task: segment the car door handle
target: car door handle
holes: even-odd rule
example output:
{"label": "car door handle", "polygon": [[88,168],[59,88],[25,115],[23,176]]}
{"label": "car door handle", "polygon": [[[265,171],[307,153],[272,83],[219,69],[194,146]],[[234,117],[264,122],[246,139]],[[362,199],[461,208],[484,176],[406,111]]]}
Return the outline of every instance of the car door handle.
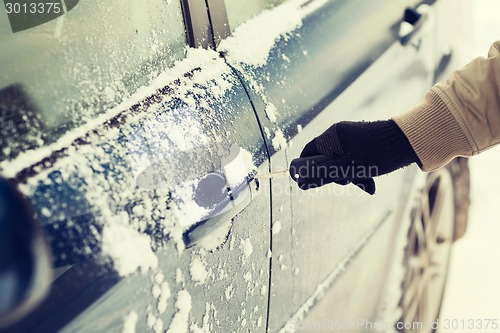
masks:
{"label": "car door handle", "polygon": [[401,23],[399,33],[399,38],[401,45],[406,46],[418,32],[422,27],[429,17],[427,13],[429,9],[429,5],[421,5],[417,8],[407,8],[404,13],[403,21]]}
{"label": "car door handle", "polygon": [[209,216],[209,217],[195,224],[183,233],[183,240],[186,248],[191,247],[212,234],[230,227],[232,219],[247,207],[258,192],[258,180],[250,175],[243,181],[243,182],[232,188],[227,188],[227,195],[217,206]]}

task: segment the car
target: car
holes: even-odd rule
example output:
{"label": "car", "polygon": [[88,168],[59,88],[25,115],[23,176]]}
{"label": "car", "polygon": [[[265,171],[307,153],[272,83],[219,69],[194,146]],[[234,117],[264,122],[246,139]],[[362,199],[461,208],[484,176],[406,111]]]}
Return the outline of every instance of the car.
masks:
{"label": "car", "polygon": [[463,1],[276,0],[244,1],[151,0],[140,2],[75,0],[68,11],[47,23],[13,34],[6,14],[1,17],[0,90],[0,199],[4,249],[0,255],[4,273],[0,277],[0,290],[17,295],[0,304],[0,330],[8,332],[275,332],[332,330],[359,331],[374,330],[433,331],[443,298],[452,243],[466,232],[469,183],[467,160],[460,157],[436,172],[424,175],[415,165],[377,179],[377,194],[371,197],[356,187],[332,185],[302,192],[287,175],[290,160],[298,156],[305,144],[337,121],[385,119],[415,106],[433,83],[443,79],[463,62],[463,24],[456,18],[465,17],[466,7]]}

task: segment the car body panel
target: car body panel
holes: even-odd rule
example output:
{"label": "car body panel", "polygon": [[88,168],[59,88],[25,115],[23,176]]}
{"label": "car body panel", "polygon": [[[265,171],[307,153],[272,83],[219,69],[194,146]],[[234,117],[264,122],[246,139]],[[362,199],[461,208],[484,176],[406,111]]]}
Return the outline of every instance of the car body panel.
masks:
{"label": "car body panel", "polygon": [[[431,84],[434,71],[434,55],[433,18],[428,20],[407,46],[402,46],[397,39],[397,32],[406,6],[418,4],[387,1],[383,4],[364,1],[335,1],[305,16],[300,27],[277,39],[264,66],[241,62],[230,63],[239,70],[249,90],[266,133],[271,153],[271,166],[273,170],[286,169],[291,159],[298,156],[304,145],[337,121],[383,119],[408,109],[423,98],[425,91]],[[311,300],[316,290],[347,260],[359,260],[349,256],[360,241],[380,228],[380,239],[386,239],[395,233],[393,221],[402,209],[405,184],[408,180],[404,170],[393,174],[390,179],[382,177],[376,181],[378,195],[371,197],[352,186],[340,187],[333,185],[305,192],[300,190],[290,179],[272,178],[273,208],[273,224],[279,221],[281,232],[272,236],[272,281],[269,326],[270,331],[278,331]],[[389,259],[385,254],[390,253],[391,243],[384,242],[369,246],[379,248],[380,254],[371,258],[377,267],[387,267]],[[375,291],[366,302],[369,315],[374,315],[376,303],[383,287],[383,279],[377,279],[371,286]],[[324,314],[337,319],[347,319],[355,315],[338,302],[334,308],[326,306]],[[358,279],[350,279],[353,288],[366,282],[360,275]],[[289,144],[279,146],[281,134]],[[390,224],[393,228],[379,227],[384,223]],[[291,204],[290,212],[282,210]],[[269,108],[276,113],[276,121],[271,113]],[[291,187],[291,203],[287,198]],[[233,59],[229,48],[229,62]]]}
{"label": "car body panel", "polygon": [[[32,202],[54,253],[54,279],[49,296],[32,314],[11,328],[11,332],[89,332],[122,330],[128,318],[135,319],[136,331],[174,332],[178,329],[223,332],[265,332],[292,331],[308,323],[335,323],[374,318],[384,294],[395,247],[404,234],[405,216],[422,179],[415,166],[376,179],[377,195],[371,197],[352,185],[341,187],[334,184],[315,190],[302,192],[287,175],[265,178],[266,172],[286,170],[291,160],[299,155],[304,145],[337,121],[384,119],[408,109],[420,100],[430,85],[454,66],[436,70],[447,50],[440,41],[455,34],[448,29],[438,30],[452,0],[424,1],[433,5],[425,23],[404,47],[397,38],[405,7],[417,7],[419,0],[387,0],[382,3],[368,0],[307,1],[291,0],[242,24],[250,34],[241,34],[239,26],[228,39],[205,19],[213,16],[223,23],[226,8],[208,5],[221,13],[190,13],[184,1],[184,15],[203,16],[203,45],[222,40],[219,52],[190,48],[186,59],[167,70],[141,94],[72,131],[53,144],[1,165]],[[239,165],[237,184],[229,180],[236,168],[227,168],[229,155],[238,160],[247,153],[255,166]],[[226,182],[222,195],[200,185],[221,179]],[[263,59],[245,61],[254,52]],[[190,233],[196,234],[195,244],[188,243]],[[261,40],[272,41],[266,50]],[[243,57],[235,57],[233,51],[242,51]],[[261,29],[260,23],[269,24],[270,29]],[[244,206],[234,204],[241,198]]]}
{"label": "car body panel", "polygon": [[236,330],[245,326],[256,332],[264,331],[267,312],[268,257],[270,224],[270,190],[265,182],[257,187],[255,183],[243,178],[239,182],[253,189],[251,203],[223,226],[227,229],[216,237],[208,234],[209,241],[184,250],[183,233],[191,223],[218,215],[203,204],[204,192],[198,196],[201,182],[205,176],[218,172],[224,176],[224,160],[235,146],[249,153],[261,172],[268,170],[267,151],[254,113],[245,91],[232,71],[214,52],[199,50],[185,75],[170,77],[165,86],[71,144],[62,156],[39,168],[37,173],[25,178],[21,187],[37,211],[60,271],[47,300],[29,317],[11,330],[41,332],[58,330],[67,331],[120,331],[126,315],[134,311],[138,317],[137,329],[166,330],[170,325],[195,324],[217,330]]}

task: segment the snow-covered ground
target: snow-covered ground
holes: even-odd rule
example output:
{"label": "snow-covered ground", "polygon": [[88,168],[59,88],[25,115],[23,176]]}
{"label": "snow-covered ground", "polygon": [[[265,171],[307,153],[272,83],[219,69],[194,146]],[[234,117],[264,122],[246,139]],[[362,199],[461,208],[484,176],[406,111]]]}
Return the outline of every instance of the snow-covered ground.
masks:
{"label": "snow-covered ground", "polygon": [[[469,227],[464,238],[454,245],[447,288],[441,316],[440,332],[489,332],[500,331],[500,175],[500,146],[470,159],[471,177],[471,197],[472,201],[469,218]],[[500,38],[500,2],[496,0],[470,0],[471,13],[473,17],[473,39],[471,47],[477,56],[486,54],[492,42]],[[489,327],[485,328],[488,319],[496,319],[498,327],[494,328],[493,321],[489,323]],[[457,320],[448,322],[450,325],[449,329],[444,328],[444,319]]]}

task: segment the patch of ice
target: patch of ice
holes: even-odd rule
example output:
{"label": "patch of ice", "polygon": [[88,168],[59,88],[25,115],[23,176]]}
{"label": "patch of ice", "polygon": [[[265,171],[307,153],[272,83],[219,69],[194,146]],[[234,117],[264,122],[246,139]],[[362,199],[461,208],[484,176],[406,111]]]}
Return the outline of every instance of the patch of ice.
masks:
{"label": "patch of ice", "polygon": [[[169,234],[172,240],[175,244],[176,249],[178,254],[182,254],[185,249],[185,245],[183,237],[183,230],[180,228],[172,228],[169,230]],[[178,214],[176,218],[179,218]]]}
{"label": "patch of ice", "polygon": [[164,325],[163,320],[162,322],[161,318],[156,318],[156,320],[153,326],[153,329],[155,333],[163,333],[163,329]]}
{"label": "patch of ice", "polygon": [[225,298],[228,302],[231,299],[234,293],[233,286],[231,283],[225,290]]}
{"label": "patch of ice", "polygon": [[204,264],[199,257],[194,257],[191,261],[190,268],[190,272],[192,280],[200,284],[206,283],[205,282],[208,276],[208,273]]}
{"label": "patch of ice", "polygon": [[143,206],[141,205],[137,205],[135,206],[134,206],[132,210],[134,214],[134,215],[139,216],[143,216],[145,212],[145,210]]}
{"label": "patch of ice", "polygon": [[285,149],[287,146],[287,141],[281,129],[276,129],[275,132],[275,136],[272,140],[272,144],[275,150],[277,151],[281,149]]}
{"label": "patch of ice", "polygon": [[401,38],[406,36],[412,32],[414,28],[415,27],[411,24],[407,22],[402,22],[400,25],[399,33],[399,37]]}
{"label": "patch of ice", "polygon": [[131,311],[124,319],[123,330],[122,328],[122,333],[135,333],[136,324],[138,319],[138,316],[136,312],[135,311]]}
{"label": "patch of ice", "polygon": [[177,295],[175,306],[176,306],[177,310],[168,328],[167,333],[187,333],[189,325],[188,324],[189,316],[192,306],[192,302],[191,295],[185,290],[180,290]]}
{"label": "patch of ice", "polygon": [[218,269],[218,280],[220,281],[224,279],[228,278],[228,275],[226,271],[220,267]]}
{"label": "patch of ice", "polygon": [[158,312],[161,314],[166,310],[168,303],[168,299],[170,298],[171,294],[170,286],[169,285],[166,281],[161,284],[160,289],[160,294],[158,298],[157,307]]}
{"label": "patch of ice", "polygon": [[264,131],[266,136],[268,139],[271,138],[271,133],[269,129],[270,128],[264,127]]}
{"label": "patch of ice", "polygon": [[46,217],[50,217],[52,215],[50,210],[47,207],[43,207],[41,210],[41,214]]}
{"label": "patch of ice", "polygon": [[227,38],[220,43],[217,50],[225,53],[228,60],[232,63],[243,63],[257,67],[264,65],[269,57],[269,53],[275,44],[281,37],[285,37],[302,26],[303,18],[309,15],[326,4],[329,0],[289,0],[269,10],[265,10],[252,19],[247,21],[236,28],[231,37]]}
{"label": "patch of ice", "polygon": [[261,288],[260,294],[262,295],[260,296],[265,296],[267,291],[267,286],[265,285],[264,284]]}
{"label": "patch of ice", "polygon": [[229,249],[231,252],[234,248],[235,243],[236,239],[235,239],[234,235],[232,235],[230,241],[229,245]]}
{"label": "patch of ice", "polygon": [[230,154],[222,160],[222,163],[226,180],[226,182],[229,187],[233,187],[237,185],[242,183],[245,179],[252,171],[257,169],[253,163],[251,154],[246,150],[236,145],[232,145],[230,150]]}
{"label": "patch of ice", "polygon": [[276,107],[271,103],[267,103],[265,110],[267,118],[272,122],[275,123],[277,119],[276,112]]}
{"label": "patch of ice", "polygon": [[128,226],[118,223],[109,223],[104,226],[102,237],[102,250],[103,254],[109,256],[113,261],[115,270],[122,276],[126,276],[133,273],[139,269],[144,273],[149,269],[155,269],[158,264],[158,259],[151,248],[149,236],[141,233]]}
{"label": "patch of ice", "polygon": [[152,329],[154,326],[157,320],[157,319],[150,311],[147,315],[146,320],[146,324],[148,328]]}
{"label": "patch of ice", "polygon": [[252,275],[250,271],[246,273],[245,274],[243,277],[243,278],[246,282],[250,282],[252,279]]}
{"label": "patch of ice", "polygon": [[208,139],[204,132],[203,127],[196,115],[195,107],[186,107],[176,109],[176,113],[182,118],[182,121],[177,120],[172,118],[170,114],[161,114],[152,119],[149,119],[143,126],[142,132],[148,131],[152,133],[157,133],[161,132],[166,134],[171,142],[181,151],[187,151],[208,144]]}
{"label": "patch of ice", "polygon": [[159,285],[158,284],[154,284],[151,291],[152,295],[155,299],[158,299],[160,297],[161,293],[161,289]]}
{"label": "patch of ice", "polygon": [[265,10],[259,15],[237,27],[233,33],[232,37],[227,38],[220,43],[217,50],[226,53],[230,62],[243,63],[258,67],[265,64],[268,58],[270,51],[280,37],[290,33],[302,25],[302,15],[295,1],[289,1],[270,10]]}
{"label": "patch of ice", "polygon": [[275,221],[272,226],[272,231],[273,235],[277,235],[281,231],[282,225],[281,227],[281,222],[279,221]]}
{"label": "patch of ice", "polygon": [[298,124],[297,127],[297,132],[300,133],[301,133],[303,128],[302,125]]}
{"label": "patch of ice", "polygon": [[198,222],[205,216],[209,213],[209,210],[205,208],[200,206],[196,203],[194,199],[196,187],[198,183],[198,179],[193,179],[177,186],[172,192],[172,197],[174,200],[175,206],[177,210],[179,225],[183,227],[188,227]]}
{"label": "patch of ice", "polygon": [[157,284],[161,284],[164,280],[165,277],[164,277],[163,273],[159,272],[156,275],[155,273],[154,280]]}
{"label": "patch of ice", "polygon": [[146,324],[149,329],[154,331],[156,333],[163,333],[163,330],[164,324],[161,318],[158,318],[150,312],[150,308],[148,306],[148,313],[146,319]]}
{"label": "patch of ice", "polygon": [[214,251],[222,246],[226,241],[229,233],[232,226],[232,221],[228,221],[220,226],[215,230],[211,231],[211,233],[205,237],[201,239],[198,243],[199,246],[205,250],[210,252]]}

